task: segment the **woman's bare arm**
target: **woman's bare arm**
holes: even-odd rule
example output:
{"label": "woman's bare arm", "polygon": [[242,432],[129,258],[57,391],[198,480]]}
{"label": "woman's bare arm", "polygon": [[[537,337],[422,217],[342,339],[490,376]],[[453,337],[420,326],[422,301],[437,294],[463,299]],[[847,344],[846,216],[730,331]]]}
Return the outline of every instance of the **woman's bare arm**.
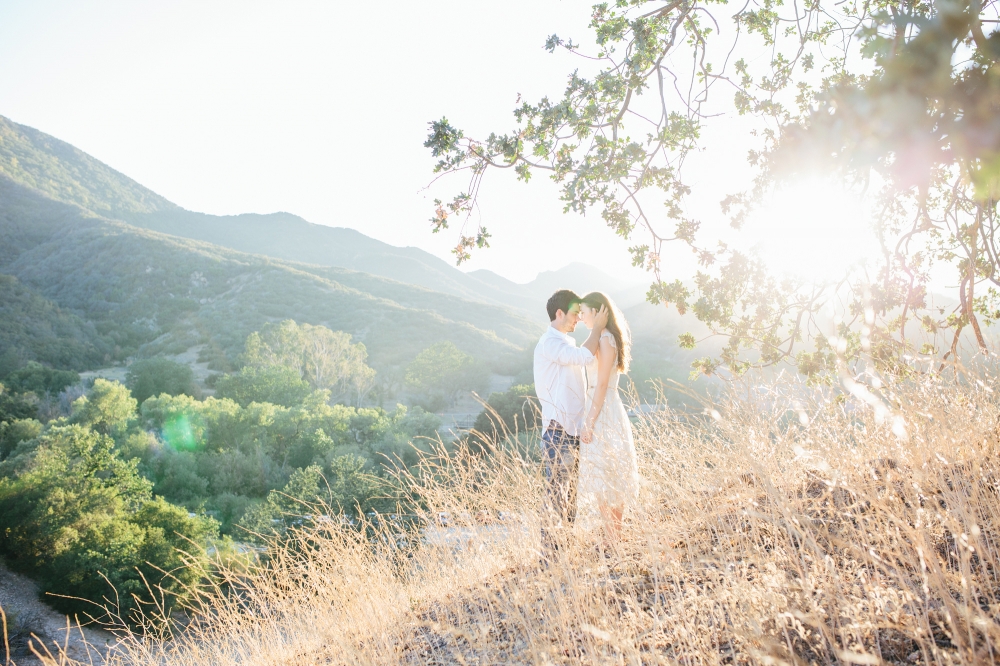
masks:
{"label": "woman's bare arm", "polygon": [[589,442],[592,436],[593,428],[606,400],[610,377],[617,361],[617,352],[611,341],[606,338],[602,337],[599,344],[598,355],[598,377],[594,393],[591,409],[584,426],[583,437],[584,441]]}

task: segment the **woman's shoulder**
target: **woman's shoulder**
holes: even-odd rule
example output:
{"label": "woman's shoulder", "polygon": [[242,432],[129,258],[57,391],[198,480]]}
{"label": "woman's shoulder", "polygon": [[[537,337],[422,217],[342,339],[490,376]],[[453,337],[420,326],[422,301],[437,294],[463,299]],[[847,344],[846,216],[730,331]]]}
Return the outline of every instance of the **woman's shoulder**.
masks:
{"label": "woman's shoulder", "polygon": [[612,347],[617,347],[617,345],[613,334],[606,329],[602,331],[601,338],[602,341],[608,341]]}

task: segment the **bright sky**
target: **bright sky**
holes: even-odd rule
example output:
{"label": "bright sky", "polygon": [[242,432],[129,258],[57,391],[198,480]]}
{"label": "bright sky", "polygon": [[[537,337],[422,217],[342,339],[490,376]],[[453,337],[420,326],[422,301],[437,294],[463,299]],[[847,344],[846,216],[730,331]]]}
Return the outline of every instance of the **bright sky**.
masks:
{"label": "bright sky", "polygon": [[[589,20],[591,0],[507,0],[491,3],[472,0],[430,0],[406,3],[173,1],[169,2],[4,0],[0,9],[0,114],[66,140],[185,208],[214,214],[289,211],[316,223],[352,227],[388,243],[420,247],[450,261],[455,234],[430,234],[433,195],[421,190],[431,181],[432,158],[422,146],[429,121],[445,115],[470,136],[515,127],[511,112],[518,94],[529,100],[560,95],[568,72],[585,64],[567,53],[547,54],[541,46],[551,32],[590,46]],[[646,276],[631,267],[626,242],[604,227],[597,212],[586,218],[563,214],[555,186],[542,176],[525,186],[504,172],[488,179],[481,196],[482,219],[494,236],[492,249],[478,253],[467,269],[488,268],[519,282],[575,260],[590,263],[619,278],[640,281]],[[689,174],[696,195],[691,213],[718,225],[720,196],[740,188],[745,176],[746,130],[738,122],[706,141],[707,151],[693,161]],[[801,196],[763,216],[751,244],[772,252],[796,233],[823,244],[826,231],[802,231],[800,205],[815,201]],[[691,277],[692,255],[679,250],[667,260],[670,277]],[[460,191],[465,183],[453,179],[449,191]]]}

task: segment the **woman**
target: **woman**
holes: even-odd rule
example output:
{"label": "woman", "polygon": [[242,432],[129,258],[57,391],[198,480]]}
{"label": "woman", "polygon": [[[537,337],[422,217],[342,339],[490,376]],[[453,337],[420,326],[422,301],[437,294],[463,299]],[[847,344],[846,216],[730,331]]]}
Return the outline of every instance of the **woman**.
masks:
{"label": "woman", "polygon": [[604,293],[594,292],[584,297],[581,304],[581,319],[588,328],[592,328],[595,316],[603,305],[609,311],[607,325],[600,338],[597,356],[586,368],[588,399],[587,415],[581,435],[578,493],[578,505],[581,517],[598,512],[603,520],[606,544],[613,547],[620,541],[622,517],[626,508],[638,495],[639,479],[636,455],[631,425],[618,388],[620,374],[629,370],[631,340],[629,330],[621,313]]}

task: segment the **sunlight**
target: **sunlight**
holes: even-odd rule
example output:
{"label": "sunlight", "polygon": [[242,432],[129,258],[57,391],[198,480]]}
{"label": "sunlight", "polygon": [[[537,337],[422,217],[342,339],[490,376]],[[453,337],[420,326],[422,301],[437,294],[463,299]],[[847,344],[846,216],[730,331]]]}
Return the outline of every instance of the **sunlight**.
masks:
{"label": "sunlight", "polygon": [[813,280],[835,279],[843,275],[849,267],[877,255],[880,250],[870,226],[870,216],[861,197],[840,187],[812,179],[785,186],[774,192],[768,202],[749,217],[743,232],[748,243],[746,248],[756,252],[775,273]]}

